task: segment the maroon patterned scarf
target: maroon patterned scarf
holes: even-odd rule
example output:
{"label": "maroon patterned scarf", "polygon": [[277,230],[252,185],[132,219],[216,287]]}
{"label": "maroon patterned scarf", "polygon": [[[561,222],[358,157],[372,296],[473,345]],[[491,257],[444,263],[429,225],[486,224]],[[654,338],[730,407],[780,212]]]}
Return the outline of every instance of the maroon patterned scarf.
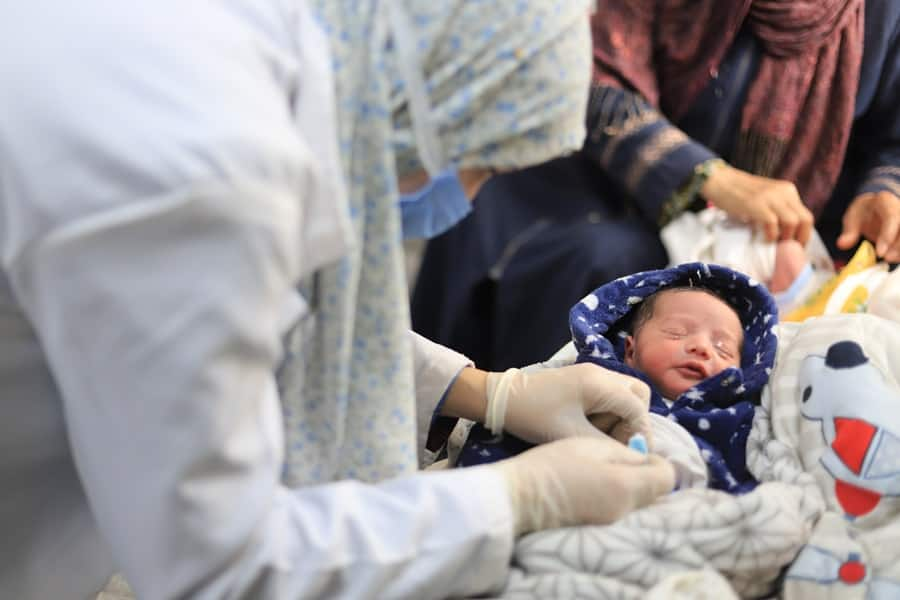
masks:
{"label": "maroon patterned scarf", "polygon": [[864,0],[600,0],[592,25],[594,40],[595,82],[637,91],[674,121],[683,116],[712,77],[745,22],[760,42],[763,52],[755,79],[750,85],[741,120],[741,128],[731,161],[734,166],[761,175],[794,181],[805,203],[818,215],[829,198],[841,170],[852,124],[863,48]]}

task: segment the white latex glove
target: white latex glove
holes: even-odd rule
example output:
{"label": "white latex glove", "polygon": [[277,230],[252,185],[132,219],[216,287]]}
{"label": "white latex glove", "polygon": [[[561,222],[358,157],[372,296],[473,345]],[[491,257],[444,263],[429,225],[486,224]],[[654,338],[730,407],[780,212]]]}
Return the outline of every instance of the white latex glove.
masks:
{"label": "white latex glove", "polygon": [[650,395],[649,387],[638,379],[587,363],[529,372],[511,368],[503,373],[488,373],[486,390],[487,404],[484,424],[495,434],[506,431],[528,442],[542,443],[573,436],[605,437],[604,431],[625,444],[634,433],[643,433],[649,442],[651,435],[648,415]]}
{"label": "white latex glove", "polygon": [[607,524],[615,521],[634,509],[649,505],[659,496],[673,490],[676,475],[671,464],[657,456],[640,454],[609,438],[576,437],[537,446],[515,457],[490,465],[501,470],[507,481],[511,498],[517,535],[545,529],[587,524]]}

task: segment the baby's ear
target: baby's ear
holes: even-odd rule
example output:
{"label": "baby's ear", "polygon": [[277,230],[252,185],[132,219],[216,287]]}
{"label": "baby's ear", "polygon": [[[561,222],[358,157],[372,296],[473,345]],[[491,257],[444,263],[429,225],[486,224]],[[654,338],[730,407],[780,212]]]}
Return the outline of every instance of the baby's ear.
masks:
{"label": "baby's ear", "polygon": [[625,339],[624,357],[624,361],[626,365],[633,367],[634,355],[635,347],[634,340],[634,336],[628,335]]}

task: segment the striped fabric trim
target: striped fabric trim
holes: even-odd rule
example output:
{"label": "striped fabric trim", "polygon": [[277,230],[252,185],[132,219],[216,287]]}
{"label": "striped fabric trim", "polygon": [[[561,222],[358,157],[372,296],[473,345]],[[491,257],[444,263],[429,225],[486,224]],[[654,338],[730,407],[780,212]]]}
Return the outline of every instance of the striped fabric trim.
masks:
{"label": "striped fabric trim", "polygon": [[867,181],[864,187],[869,189],[873,188],[877,188],[888,191],[899,197],[900,197],[900,180],[888,177],[876,177]]}
{"label": "striped fabric trim", "polygon": [[602,167],[609,168],[616,152],[621,144],[647,127],[658,122],[664,118],[660,112],[648,104],[637,94],[603,86],[596,86],[591,89],[588,108],[589,122],[589,137],[592,142],[604,145],[599,161]]}
{"label": "striped fabric trim", "polygon": [[628,139],[649,126],[659,122],[661,116],[656,110],[649,110],[632,117],[618,126],[607,126],[602,129],[604,135],[610,138],[600,157],[601,164],[608,168],[619,146]]}
{"label": "striped fabric trim", "polygon": [[900,167],[888,165],[884,165],[870,170],[866,179],[860,189],[860,193],[876,193],[882,191],[887,191],[892,193],[896,196],[900,197]]}
{"label": "striped fabric trim", "polygon": [[872,169],[870,172],[870,177],[889,176],[900,179],[900,167],[896,166],[883,166]]}
{"label": "striped fabric trim", "polygon": [[668,126],[657,133],[639,149],[637,159],[628,170],[625,179],[626,190],[635,194],[639,184],[648,171],[657,165],[665,156],[689,142],[688,136],[676,127]]}

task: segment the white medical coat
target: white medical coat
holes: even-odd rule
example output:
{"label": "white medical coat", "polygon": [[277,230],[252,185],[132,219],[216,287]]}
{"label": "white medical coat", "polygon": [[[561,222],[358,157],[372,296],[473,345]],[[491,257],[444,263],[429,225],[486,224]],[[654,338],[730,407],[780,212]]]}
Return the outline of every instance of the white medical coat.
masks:
{"label": "white medical coat", "polygon": [[[0,597],[20,599],[91,598],[114,571],[122,570],[141,599],[169,598],[434,597],[475,593],[503,583],[512,547],[511,507],[500,476],[487,468],[424,475],[367,486],[348,481],[291,491],[279,484],[284,442],[274,372],[281,357],[284,307],[289,305],[302,267],[303,199],[316,142],[297,129],[287,98],[302,81],[295,52],[297,4],[288,0],[129,3],[101,0],[67,3],[34,0],[6,6],[0,27],[0,240]],[[466,359],[417,339],[417,387],[423,423]]]}

